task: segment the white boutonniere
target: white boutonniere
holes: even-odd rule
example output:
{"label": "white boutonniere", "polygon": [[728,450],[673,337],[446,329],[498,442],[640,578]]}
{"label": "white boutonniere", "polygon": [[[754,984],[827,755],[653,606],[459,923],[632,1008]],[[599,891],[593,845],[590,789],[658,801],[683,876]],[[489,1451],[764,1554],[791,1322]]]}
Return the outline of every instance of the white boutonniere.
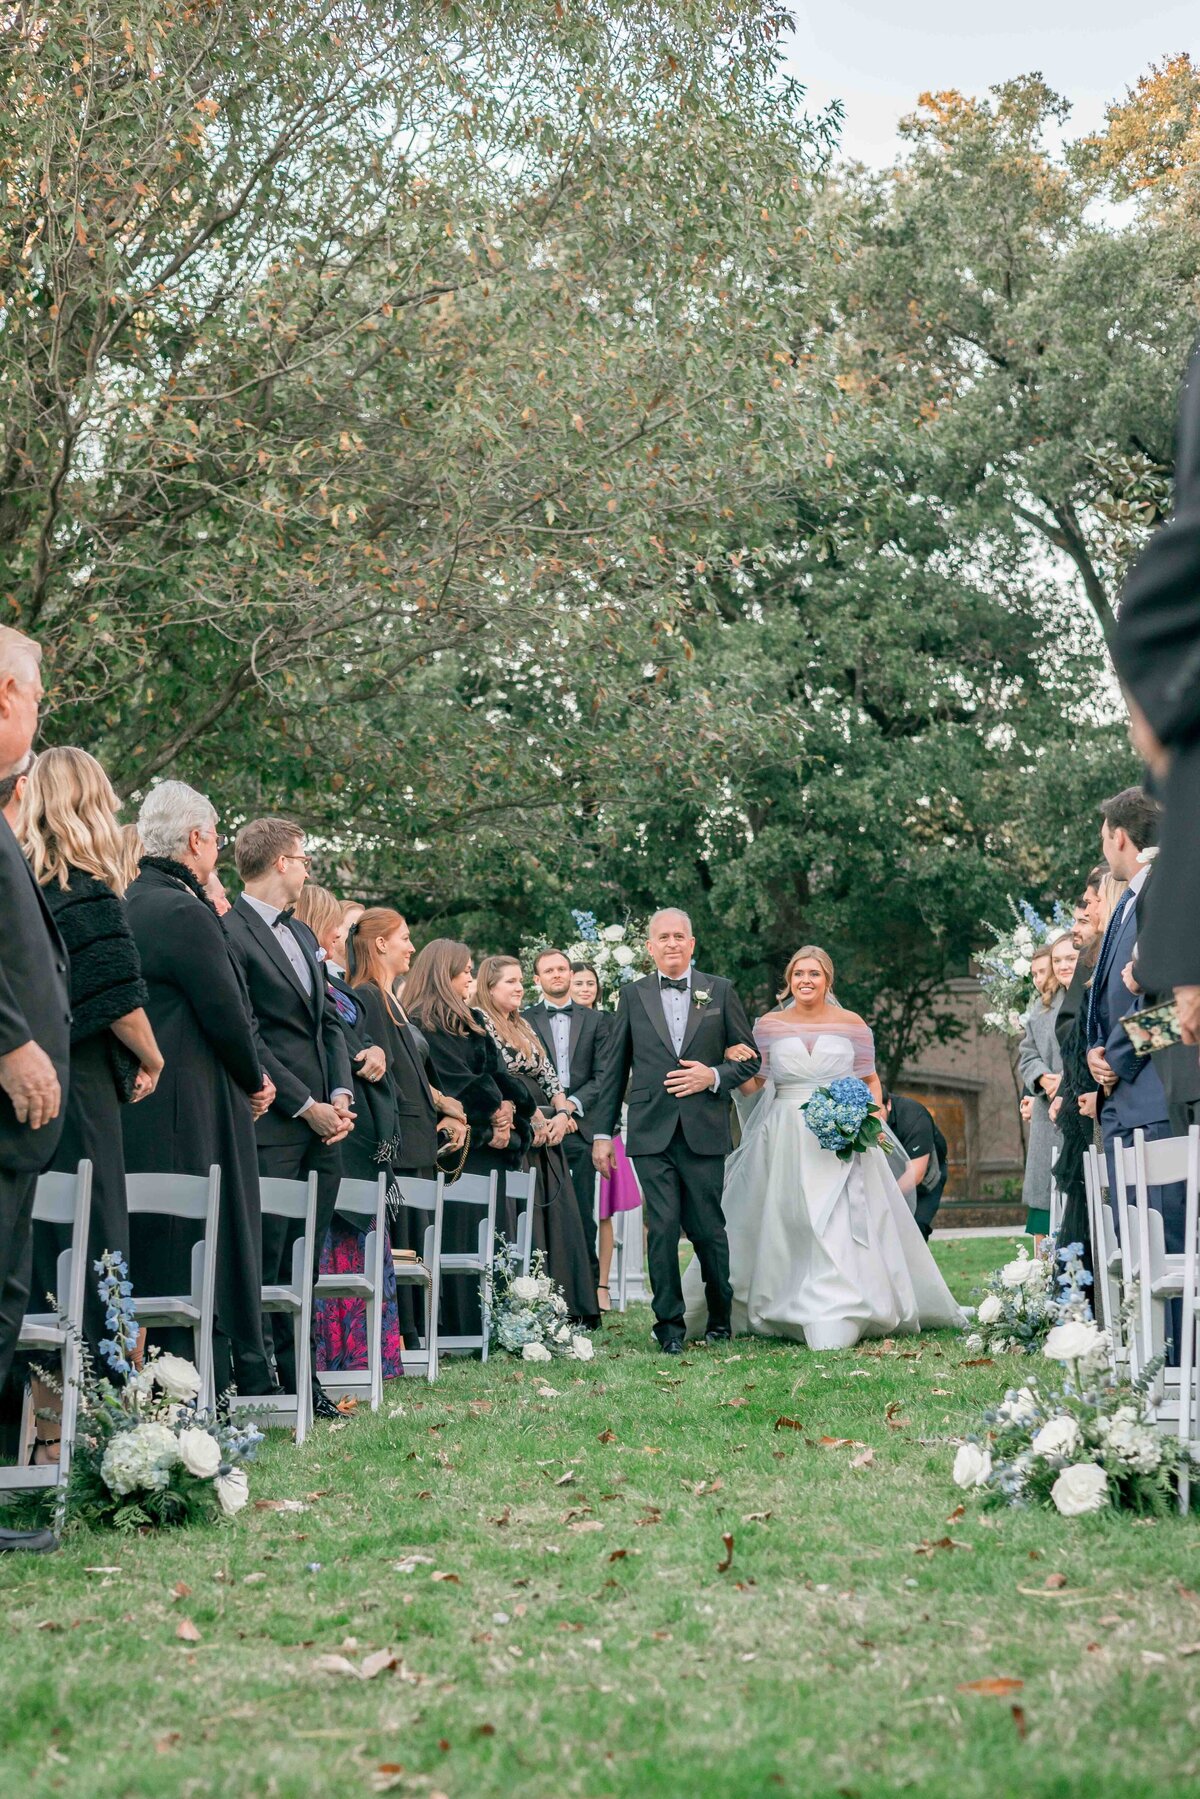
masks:
{"label": "white boutonniere", "polygon": [[703,1008],[709,1004],[711,998],[711,994],[709,990],[694,990],[692,992],[692,998],[693,1004],[699,1008]]}

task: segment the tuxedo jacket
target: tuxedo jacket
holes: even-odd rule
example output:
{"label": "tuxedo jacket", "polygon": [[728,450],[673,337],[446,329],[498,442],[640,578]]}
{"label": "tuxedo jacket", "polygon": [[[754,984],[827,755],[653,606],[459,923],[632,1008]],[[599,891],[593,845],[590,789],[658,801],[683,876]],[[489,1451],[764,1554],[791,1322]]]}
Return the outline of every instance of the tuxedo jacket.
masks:
{"label": "tuxedo jacket", "polygon": [[[623,988],[603,1056],[592,1126],[594,1134],[611,1135],[618,1126],[622,1097],[629,1082],[626,1147],[631,1156],[663,1153],[679,1127],[689,1148],[696,1154],[726,1156],[732,1148],[730,1115],[733,1090],[757,1073],[760,1061],[746,1015],[731,981],[692,969],[689,1010],[681,1053],[675,1053],[662,1003],[657,972]],[[662,1083],[683,1059],[700,1061],[720,1070],[720,1088],[676,1099]],[[754,1050],[754,1061],[726,1062],[725,1050],[738,1042]],[[707,1003],[698,1003],[698,994],[708,994]]]}
{"label": "tuxedo jacket", "polygon": [[234,960],[242,974],[255,1020],[262,1064],[277,1088],[275,1103],[255,1125],[259,1146],[307,1142],[312,1130],[297,1113],[309,1097],[326,1104],[335,1090],[354,1091],[348,1051],[335,1009],[326,999],[324,971],[315,959],[312,934],[302,925],[292,931],[309,965],[312,992],[306,995],[285,952],[264,920],[240,897],[222,921]]}
{"label": "tuxedo jacket", "polygon": [[1124,966],[1132,960],[1138,937],[1138,908],[1135,897],[1124,895],[1106,930],[1089,996],[1088,1048],[1101,1047],[1118,1080],[1113,1092],[1103,1104],[1101,1122],[1106,1136],[1117,1130],[1124,1132],[1167,1120],[1167,1101],[1159,1076],[1149,1057],[1139,1057],[1120,1021],[1123,1016],[1142,1008],[1142,1001],[1129,993],[1121,977]]}
{"label": "tuxedo jacket", "polygon": [[[592,1143],[595,1130],[595,1108],[600,1088],[600,1077],[609,1016],[591,1008],[573,1005],[570,1020],[568,1051],[570,1078],[567,1088],[568,1096],[578,1100],[583,1115],[577,1118],[577,1134],[584,1143]],[[542,1000],[526,1009],[524,1014],[547,1052],[553,1066],[557,1066],[550,1010]]]}
{"label": "tuxedo jacket", "polygon": [[7,1054],[33,1040],[53,1062],[63,1092],[58,1117],[36,1130],[18,1122],[9,1097],[0,1090],[0,1169],[7,1173],[41,1172],[52,1160],[63,1128],[67,1105],[71,1020],[67,953],[44,896],[6,820],[0,815],[0,1003],[0,1054]]}

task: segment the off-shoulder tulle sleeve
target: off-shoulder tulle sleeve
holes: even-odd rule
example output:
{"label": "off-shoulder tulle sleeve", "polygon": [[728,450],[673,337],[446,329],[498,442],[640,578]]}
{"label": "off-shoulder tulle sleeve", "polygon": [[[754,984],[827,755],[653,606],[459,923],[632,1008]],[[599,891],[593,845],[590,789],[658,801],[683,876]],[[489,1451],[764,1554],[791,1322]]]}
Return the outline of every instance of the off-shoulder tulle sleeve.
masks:
{"label": "off-shoulder tulle sleeve", "polygon": [[872,1076],[876,1073],[873,1033],[867,1026],[846,1026],[846,1036],[852,1042],[854,1050],[853,1074],[861,1078]]}

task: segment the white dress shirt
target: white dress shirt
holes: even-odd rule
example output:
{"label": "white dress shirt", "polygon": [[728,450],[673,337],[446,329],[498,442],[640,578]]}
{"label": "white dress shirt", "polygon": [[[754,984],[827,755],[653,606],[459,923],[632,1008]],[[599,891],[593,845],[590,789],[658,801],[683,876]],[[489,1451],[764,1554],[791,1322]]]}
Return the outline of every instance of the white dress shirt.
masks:
{"label": "white dress shirt", "polygon": [[556,1071],[563,1090],[578,1116],[583,1116],[583,1108],[570,1092],[571,1073],[570,1068],[570,1039],[573,1002],[565,1002],[560,1005],[544,999],[545,1008],[549,1016],[551,1037],[554,1049]]}

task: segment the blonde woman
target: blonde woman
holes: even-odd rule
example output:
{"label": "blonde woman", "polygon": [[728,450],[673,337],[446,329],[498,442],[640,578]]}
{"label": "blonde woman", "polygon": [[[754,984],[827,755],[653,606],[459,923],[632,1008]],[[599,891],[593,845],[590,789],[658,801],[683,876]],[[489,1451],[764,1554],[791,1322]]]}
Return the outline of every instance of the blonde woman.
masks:
{"label": "blonde woman", "polygon": [[[805,1119],[803,1106],[817,1090],[850,1075],[858,1076],[881,1104],[872,1033],[862,1018],[840,1006],[834,997],[834,963],[822,948],[809,944],[793,954],[785,973],[780,1009],[758,1019],[753,1033],[762,1066],[753,1083],[763,1090],[739,1146],[727,1163],[722,1204],[728,1233],[735,1331],[797,1339],[820,1351],[850,1347],[864,1337],[962,1325],[963,1315],[949,1292],[880,1148],[843,1160],[821,1145]],[[683,1279],[689,1334],[703,1332],[706,1306],[699,1269],[692,1263]]]}
{"label": "blonde woman", "polygon": [[[164,1064],[145,1010],[148,995],[122,901],[129,858],[117,816],[117,799],[101,766],[86,751],[54,747],[38,756],[25,788],[17,834],[70,956],[71,1058],[64,1127],[51,1168],[72,1173],[81,1159],[91,1160],[93,1173],[89,1263],[108,1249],[129,1257],[129,1239],[120,1104],[145,1098],[156,1086]],[[33,1297],[38,1299],[55,1285],[59,1232],[48,1225],[35,1231]],[[88,1280],[84,1332],[99,1367],[105,1367],[98,1346],[106,1328],[95,1281]],[[45,1434],[46,1456],[54,1439]]]}

